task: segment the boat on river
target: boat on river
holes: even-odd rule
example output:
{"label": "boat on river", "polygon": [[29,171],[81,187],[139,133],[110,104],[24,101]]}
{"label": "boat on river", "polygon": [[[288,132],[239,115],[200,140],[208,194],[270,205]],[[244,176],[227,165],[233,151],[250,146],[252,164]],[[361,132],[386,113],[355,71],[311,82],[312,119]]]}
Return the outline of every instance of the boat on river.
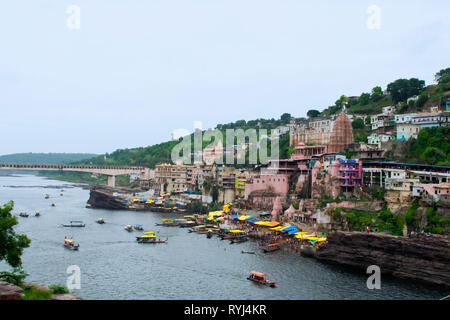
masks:
{"label": "boat on river", "polygon": [[140,243],[155,243],[153,244],[160,243],[165,243],[169,240],[167,239],[165,240],[157,238],[157,236],[153,234],[155,233],[153,232],[146,232],[148,233],[144,233],[142,236],[136,237],[137,242]]}
{"label": "boat on river", "polygon": [[264,253],[267,253],[279,250],[280,248],[280,247],[279,243],[271,243],[269,244],[262,249]]}
{"label": "boat on river", "polygon": [[39,217],[41,215],[40,212],[41,211],[36,211],[35,214],[36,217]]}
{"label": "boat on river", "polygon": [[271,287],[275,287],[276,282],[269,280],[266,279],[267,274],[262,273],[254,271],[251,271],[249,277],[247,277],[247,279],[255,282],[261,284],[268,285]]}
{"label": "boat on river", "polygon": [[124,226],[124,228],[125,230],[130,232],[133,231],[133,226],[131,225],[128,225]]}
{"label": "boat on river", "polygon": [[85,223],[84,225],[82,221],[70,221],[70,224],[64,224],[61,226],[68,227],[85,227]]}
{"label": "boat on river", "polygon": [[133,226],[135,230],[144,230],[143,226],[141,224],[137,224]]}
{"label": "boat on river", "polygon": [[49,199],[50,195],[49,197],[49,194],[46,194],[45,197],[45,199]]}
{"label": "boat on river", "polygon": [[98,218],[96,222],[99,224],[104,224],[105,222],[103,218]]}
{"label": "boat on river", "polygon": [[236,243],[240,243],[248,241],[247,235],[239,235],[235,237],[236,238],[231,239],[231,244]]}
{"label": "boat on river", "polygon": [[24,217],[29,217],[29,214],[25,213],[26,212],[21,212],[19,215],[19,216]]}
{"label": "boat on river", "polygon": [[51,206],[54,207],[55,207],[55,203],[52,203]]}
{"label": "boat on river", "polygon": [[71,250],[78,250],[79,248],[79,244],[76,243],[73,239],[73,238],[71,239],[67,239],[69,238],[65,237],[64,243],[63,245],[67,248]]}

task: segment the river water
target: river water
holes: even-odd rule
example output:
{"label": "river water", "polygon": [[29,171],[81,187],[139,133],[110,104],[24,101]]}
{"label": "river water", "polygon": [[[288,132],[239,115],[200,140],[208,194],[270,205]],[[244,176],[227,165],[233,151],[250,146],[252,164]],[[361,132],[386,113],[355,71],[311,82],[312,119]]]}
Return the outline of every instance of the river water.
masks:
{"label": "river water", "polygon": [[[216,237],[209,239],[205,236],[190,232],[185,228],[154,226],[163,218],[173,218],[173,214],[95,209],[84,208],[90,193],[79,186],[31,175],[15,175],[11,176],[0,176],[0,204],[14,199],[14,215],[24,211],[30,214],[29,218],[18,217],[20,223],[16,227],[16,232],[25,234],[32,240],[30,248],[25,249],[22,257],[24,270],[29,274],[27,281],[43,284],[65,284],[69,275],[66,269],[72,265],[79,266],[81,273],[81,288],[73,291],[85,299],[194,299],[249,299],[253,300],[266,299],[289,300],[296,299],[438,299],[448,294],[441,288],[429,287],[382,276],[380,290],[368,290],[366,284],[368,274],[322,263],[312,259],[281,251],[266,254],[262,253],[256,242],[234,244]],[[170,239],[166,244],[139,244],[134,240],[140,231],[128,232],[122,228],[128,224],[142,224],[146,231],[160,231],[158,236]],[[269,279],[279,282],[276,288],[258,285],[246,279],[251,270],[267,273]],[[80,251],[70,251],[62,246],[65,236],[72,236],[80,245]],[[72,220],[81,220],[86,224],[86,228],[66,228],[59,226]],[[101,217],[107,222],[101,225],[94,222]],[[9,267],[2,261],[0,270],[5,270]],[[255,254],[242,254],[241,250],[257,252]],[[40,210],[42,216],[34,217],[35,210]],[[45,194],[49,194],[51,199],[44,199]],[[51,207],[53,201],[57,206]],[[63,188],[63,196],[59,196]]]}

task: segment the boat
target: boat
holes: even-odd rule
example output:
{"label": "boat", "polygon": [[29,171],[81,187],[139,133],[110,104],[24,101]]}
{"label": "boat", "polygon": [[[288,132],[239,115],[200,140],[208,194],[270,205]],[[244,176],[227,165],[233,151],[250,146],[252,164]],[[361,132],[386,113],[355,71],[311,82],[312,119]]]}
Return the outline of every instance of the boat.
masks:
{"label": "boat", "polygon": [[86,204],[85,208],[86,207],[87,208],[91,208],[91,204]]}
{"label": "boat", "polygon": [[103,218],[98,218],[96,222],[99,224],[104,224],[105,222]]}
{"label": "boat", "polygon": [[137,242],[140,243],[165,243],[169,240],[167,239],[165,240],[157,238],[157,236],[150,234],[146,234],[148,235],[139,236],[141,237],[136,237]]}
{"label": "boat", "polygon": [[26,212],[21,212],[19,215],[19,216],[24,217],[29,217],[29,214],[25,213]]}
{"label": "boat", "polygon": [[52,203],[51,206],[54,207],[55,207],[55,203]]}
{"label": "boat", "polygon": [[257,254],[255,252],[249,251],[241,251],[242,254]]}
{"label": "boat", "polygon": [[70,221],[70,224],[64,224],[61,226],[68,227],[85,227],[85,223],[84,225],[82,221]]}
{"label": "boat", "polygon": [[36,217],[40,216],[40,211],[36,211],[35,214],[35,216],[38,216]]}
{"label": "boat", "polygon": [[280,248],[279,243],[273,243],[269,244],[261,250],[263,250],[263,252],[267,253],[279,250]]}
{"label": "boat", "polygon": [[247,279],[255,282],[261,284],[269,285],[271,287],[275,287],[276,282],[265,279],[265,278],[267,275],[266,274],[254,271],[251,271],[249,277],[247,277]]}
{"label": "boat", "polygon": [[45,199],[48,199],[50,197],[49,194],[46,194],[45,197]]}
{"label": "boat", "polygon": [[248,241],[247,235],[239,235],[234,238],[230,240],[231,244],[235,243],[239,243],[243,242]]}
{"label": "boat", "polygon": [[135,230],[144,230],[144,229],[141,224],[137,224],[133,226]]}
{"label": "boat", "polygon": [[72,239],[68,239],[66,236],[64,242],[63,246],[64,245],[67,248],[71,250],[78,250],[79,248],[79,244],[75,243],[76,242]]}
{"label": "boat", "polygon": [[63,193],[60,193],[60,196],[63,196]]}
{"label": "boat", "polygon": [[126,225],[124,228],[125,230],[130,232],[133,231],[133,226],[131,225]]}

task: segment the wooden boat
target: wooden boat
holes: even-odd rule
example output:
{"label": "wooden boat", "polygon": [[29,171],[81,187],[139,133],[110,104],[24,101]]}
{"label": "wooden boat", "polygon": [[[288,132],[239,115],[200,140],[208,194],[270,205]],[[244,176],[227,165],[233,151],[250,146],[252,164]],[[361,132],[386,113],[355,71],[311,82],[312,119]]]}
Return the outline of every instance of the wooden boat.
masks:
{"label": "wooden boat", "polygon": [[231,239],[231,244],[236,243],[240,243],[248,241],[247,235],[241,235],[243,236],[239,235],[241,236],[236,236],[235,238]]}
{"label": "wooden boat", "polygon": [[242,254],[257,254],[255,252],[245,251],[241,251]]}
{"label": "wooden boat", "polygon": [[86,207],[87,208],[91,208],[91,204],[86,204],[85,208]]}
{"label": "wooden boat", "polygon": [[76,242],[72,239],[67,239],[67,237],[65,237],[64,243],[63,245],[67,248],[71,250],[78,250],[79,248],[79,244],[75,243]]}
{"label": "wooden boat", "polygon": [[254,271],[251,271],[249,277],[247,277],[247,279],[255,282],[261,284],[268,285],[271,287],[275,287],[276,282],[264,279],[267,275],[266,274]]}
{"label": "wooden boat", "polygon": [[64,224],[61,226],[68,227],[85,227],[85,224],[82,223],[82,221],[70,221],[70,224]]}
{"label": "wooden boat", "polygon": [[144,229],[141,224],[137,224],[133,226],[135,230],[144,230]]}
{"label": "wooden boat", "polygon": [[48,199],[50,197],[49,194],[46,194],[45,197],[45,199]]}
{"label": "wooden boat", "polygon": [[267,253],[279,250],[280,248],[279,243],[273,243],[269,244],[261,250],[263,250],[263,252]]}
{"label": "wooden boat", "polygon": [[35,216],[39,217],[41,215],[40,212],[41,211],[36,211],[35,214]]}
{"label": "wooden boat", "polygon": [[55,207],[55,203],[52,203],[51,206],[54,207]]}
{"label": "wooden boat", "polygon": [[29,217],[29,214],[25,213],[26,212],[21,212],[19,215],[19,216],[24,217]]}
{"label": "wooden boat", "polygon": [[125,230],[130,232],[133,231],[133,226],[131,225],[126,225],[124,228]]}
{"label": "wooden boat", "polygon": [[154,235],[142,235],[144,236],[136,237],[137,242],[140,243],[155,243],[153,244],[160,243],[165,243],[169,240],[168,239],[164,240],[163,239],[159,239]]}
{"label": "wooden boat", "polygon": [[104,224],[105,222],[103,218],[98,218],[96,222],[99,224]]}

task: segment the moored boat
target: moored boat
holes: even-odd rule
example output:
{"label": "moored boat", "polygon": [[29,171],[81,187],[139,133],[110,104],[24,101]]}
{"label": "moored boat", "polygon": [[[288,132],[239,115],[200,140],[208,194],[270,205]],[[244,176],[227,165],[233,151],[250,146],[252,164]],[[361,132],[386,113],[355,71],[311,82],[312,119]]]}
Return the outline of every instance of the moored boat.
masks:
{"label": "moored boat", "polygon": [[105,222],[103,218],[98,218],[96,222],[99,224],[104,224]]}
{"label": "moored boat", "polygon": [[64,243],[63,245],[67,248],[71,250],[78,250],[79,248],[79,244],[76,243],[73,239],[73,238],[71,239],[67,239],[69,238],[65,237]]}
{"label": "moored boat", "polygon": [[26,212],[21,212],[19,215],[19,216],[24,217],[29,217],[29,214],[25,213]]}
{"label": "moored boat", "polygon": [[37,217],[41,215],[40,212],[41,211],[36,211],[35,213],[35,217],[36,215]]}
{"label": "moored boat", "polygon": [[236,238],[231,239],[231,244],[235,243],[239,243],[243,242],[248,241],[247,235],[239,235],[235,237]]}
{"label": "moored boat", "polygon": [[45,199],[48,199],[50,197],[49,194],[46,194],[45,197]]}
{"label": "moored boat", "polygon": [[131,225],[128,225],[124,226],[124,228],[125,230],[130,232],[133,231],[133,226]]}
{"label": "moored boat", "polygon": [[143,226],[141,224],[137,224],[133,226],[135,230],[144,230]]}
{"label": "moored boat", "polygon": [[85,223],[84,225],[82,221],[70,221],[70,224],[64,224],[61,226],[68,227],[85,227]]}
{"label": "moored boat", "polygon": [[262,249],[263,251],[263,252],[267,253],[279,250],[280,248],[280,247],[279,243],[273,243],[269,244]]}
{"label": "moored boat", "polygon": [[55,203],[52,203],[51,206],[54,207],[55,207]]}
{"label": "moored boat", "polygon": [[152,233],[148,232],[150,233],[145,233],[144,235],[137,237],[136,238],[137,242],[140,243],[165,243],[169,240],[167,239],[165,240],[157,238],[156,234],[155,236],[153,231]]}
{"label": "moored boat", "polygon": [[264,278],[268,275],[266,274],[254,271],[251,271],[249,277],[247,277],[247,279],[255,282],[261,284],[268,285],[271,287],[275,287],[276,282],[269,280],[268,280]]}

